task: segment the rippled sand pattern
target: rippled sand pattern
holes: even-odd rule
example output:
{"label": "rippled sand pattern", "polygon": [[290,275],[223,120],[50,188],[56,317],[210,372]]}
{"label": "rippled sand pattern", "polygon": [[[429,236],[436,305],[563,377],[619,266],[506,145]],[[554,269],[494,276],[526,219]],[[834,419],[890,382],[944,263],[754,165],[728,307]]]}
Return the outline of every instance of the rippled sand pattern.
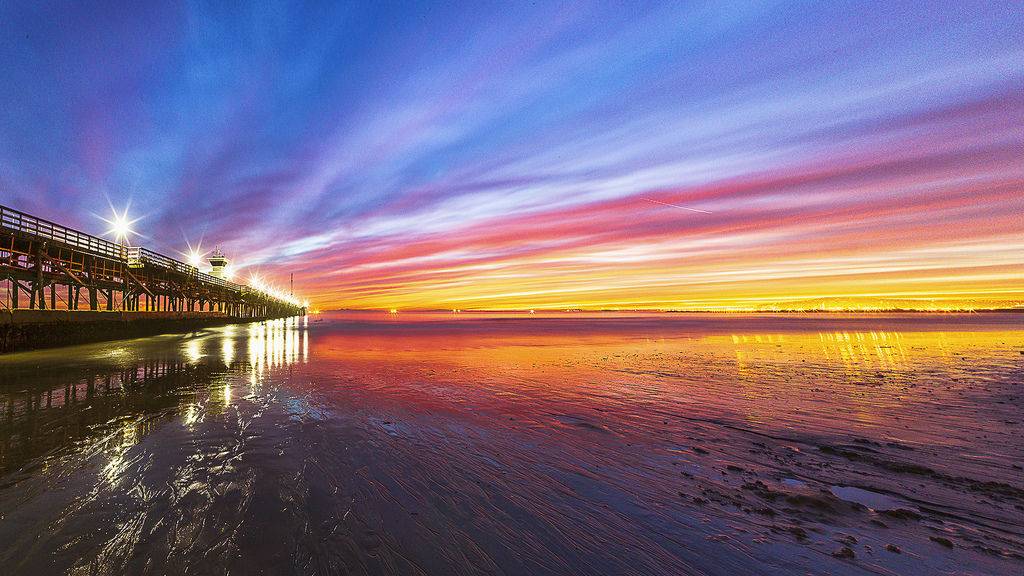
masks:
{"label": "rippled sand pattern", "polygon": [[319,321],[282,321],[0,357],[0,571],[4,574],[835,574],[1018,574],[1024,572],[1024,412],[1024,315],[922,316],[792,316],[606,315],[503,317],[348,314]]}

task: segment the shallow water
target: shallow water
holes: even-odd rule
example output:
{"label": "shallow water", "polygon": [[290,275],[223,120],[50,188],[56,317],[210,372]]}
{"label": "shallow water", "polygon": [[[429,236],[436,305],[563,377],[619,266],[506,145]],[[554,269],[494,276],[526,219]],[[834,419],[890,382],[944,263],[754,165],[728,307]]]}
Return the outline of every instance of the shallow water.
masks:
{"label": "shallow water", "polygon": [[397,315],[352,313],[220,328],[193,333],[0,356],[0,565],[4,574],[750,574],[1007,574],[1024,572],[1024,442],[1021,437],[1024,378],[1024,314],[867,316],[795,315]]}

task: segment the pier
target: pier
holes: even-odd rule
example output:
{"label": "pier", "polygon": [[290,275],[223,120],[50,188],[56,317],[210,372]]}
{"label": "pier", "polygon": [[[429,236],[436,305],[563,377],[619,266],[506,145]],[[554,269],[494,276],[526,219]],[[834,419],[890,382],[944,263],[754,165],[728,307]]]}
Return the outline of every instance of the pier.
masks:
{"label": "pier", "polygon": [[[295,316],[306,312],[300,303],[280,298],[259,289],[201,272],[197,267],[141,247],[129,247],[0,205],[0,284],[6,293],[0,304],[0,312],[6,312],[0,322],[0,352],[17,348],[59,344],[60,338],[52,334],[58,324],[65,327],[75,323],[74,336],[68,343],[117,337],[119,331],[132,336],[144,331],[147,325],[164,330],[177,324],[188,327],[232,321],[246,321]],[[105,327],[91,339],[81,324],[101,321]],[[119,330],[118,326],[132,326],[133,330]]]}

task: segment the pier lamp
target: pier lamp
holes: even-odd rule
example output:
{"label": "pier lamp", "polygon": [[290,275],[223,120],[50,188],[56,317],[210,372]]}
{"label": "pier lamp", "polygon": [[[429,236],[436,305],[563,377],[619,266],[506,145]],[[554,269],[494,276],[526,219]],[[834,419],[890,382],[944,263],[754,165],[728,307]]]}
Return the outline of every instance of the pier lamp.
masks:
{"label": "pier lamp", "polygon": [[118,216],[116,214],[112,224],[112,231],[116,236],[119,241],[123,244],[129,233],[131,233],[130,227],[128,222],[124,216]]}
{"label": "pier lamp", "polygon": [[107,233],[114,235],[120,246],[120,253],[121,259],[125,257],[124,249],[127,238],[131,234],[136,234],[130,227],[136,220],[129,220],[127,216],[127,208],[123,214],[118,214],[115,209],[111,220],[104,219],[111,227]]}

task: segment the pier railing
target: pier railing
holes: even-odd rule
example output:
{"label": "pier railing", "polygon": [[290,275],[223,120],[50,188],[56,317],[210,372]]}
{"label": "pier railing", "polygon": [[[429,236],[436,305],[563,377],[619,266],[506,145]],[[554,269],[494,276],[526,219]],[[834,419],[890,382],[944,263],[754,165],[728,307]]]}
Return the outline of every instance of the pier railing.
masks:
{"label": "pier railing", "polygon": [[236,292],[241,292],[243,287],[236,283],[201,272],[196,267],[141,247],[123,247],[116,243],[85,233],[0,205],[0,226],[27,235],[57,241],[77,250],[116,260],[126,259],[130,267],[143,264],[160,267],[180,274],[193,277],[202,282],[215,285]]}
{"label": "pier railing", "polygon": [[[8,307],[19,308],[18,296],[22,291],[29,296],[29,308],[46,307],[44,293],[49,289],[50,308],[55,308],[58,297],[70,309],[77,309],[80,289],[88,289],[90,310],[98,307],[97,292],[105,296],[108,310],[113,309],[114,291],[121,293],[122,309],[137,310],[144,303],[147,310],[171,309],[176,310],[211,307],[233,311],[237,314],[260,315],[277,314],[281,311],[301,311],[301,307],[293,301],[201,272],[197,267],[141,247],[129,247],[0,205],[0,282],[7,282]],[[57,295],[58,284],[67,287],[67,298]]]}
{"label": "pier railing", "polygon": [[115,243],[89,234],[83,233],[37,217],[0,205],[0,227],[6,228],[25,235],[44,238],[60,242],[81,251],[113,259],[120,259],[122,254],[121,247]]}

